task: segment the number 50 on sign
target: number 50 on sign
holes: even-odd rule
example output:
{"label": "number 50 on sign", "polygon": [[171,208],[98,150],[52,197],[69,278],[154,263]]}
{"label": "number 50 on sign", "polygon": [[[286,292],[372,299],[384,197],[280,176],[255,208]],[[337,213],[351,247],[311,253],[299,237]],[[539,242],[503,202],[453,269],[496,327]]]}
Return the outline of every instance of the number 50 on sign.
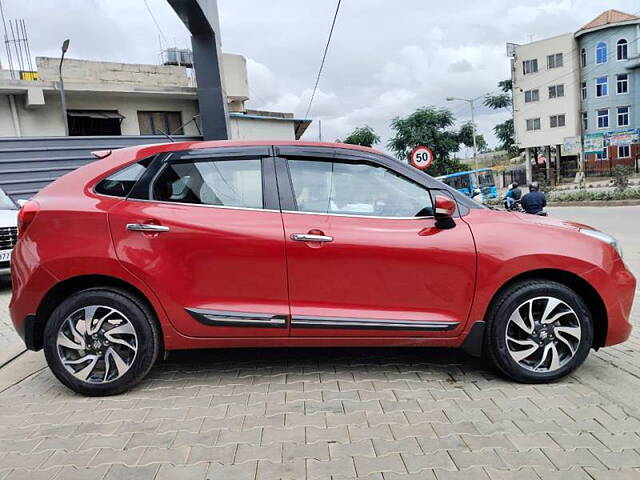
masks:
{"label": "number 50 on sign", "polygon": [[428,147],[424,146],[416,146],[412,151],[410,155],[410,164],[418,169],[424,170],[428,168],[432,165],[433,161],[433,153]]}

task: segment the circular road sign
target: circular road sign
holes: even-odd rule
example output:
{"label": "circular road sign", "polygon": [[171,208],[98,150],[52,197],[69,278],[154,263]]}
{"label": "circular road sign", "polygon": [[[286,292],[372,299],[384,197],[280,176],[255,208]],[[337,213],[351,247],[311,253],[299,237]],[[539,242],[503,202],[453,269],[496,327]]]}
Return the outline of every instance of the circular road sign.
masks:
{"label": "circular road sign", "polygon": [[412,151],[410,155],[410,164],[416,168],[421,170],[425,170],[430,167],[433,161],[433,153],[428,147],[424,146],[416,146]]}

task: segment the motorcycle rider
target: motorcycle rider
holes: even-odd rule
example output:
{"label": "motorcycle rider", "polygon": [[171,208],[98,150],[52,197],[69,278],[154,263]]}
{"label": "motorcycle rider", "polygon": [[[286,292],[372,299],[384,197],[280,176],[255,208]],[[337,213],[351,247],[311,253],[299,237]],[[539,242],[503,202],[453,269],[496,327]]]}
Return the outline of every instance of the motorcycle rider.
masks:
{"label": "motorcycle rider", "polygon": [[510,209],[515,202],[521,199],[522,193],[519,187],[517,182],[513,182],[510,186],[506,194],[506,203],[507,209]]}
{"label": "motorcycle rider", "polygon": [[543,210],[546,205],[546,198],[544,193],[539,191],[539,186],[538,182],[532,182],[529,186],[529,192],[522,197],[521,204],[525,212],[531,214],[540,214]]}

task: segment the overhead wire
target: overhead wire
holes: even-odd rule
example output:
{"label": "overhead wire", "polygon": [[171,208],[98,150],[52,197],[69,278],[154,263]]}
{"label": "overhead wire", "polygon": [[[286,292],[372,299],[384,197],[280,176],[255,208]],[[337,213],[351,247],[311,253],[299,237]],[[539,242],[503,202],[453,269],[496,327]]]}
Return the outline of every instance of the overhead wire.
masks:
{"label": "overhead wire", "polygon": [[338,0],[330,29],[320,65],[318,72],[309,102],[304,118],[307,118],[311,109],[313,102],[318,86],[319,82],[325,62],[326,58],[330,45],[334,29],[339,11],[340,10],[341,0]]}

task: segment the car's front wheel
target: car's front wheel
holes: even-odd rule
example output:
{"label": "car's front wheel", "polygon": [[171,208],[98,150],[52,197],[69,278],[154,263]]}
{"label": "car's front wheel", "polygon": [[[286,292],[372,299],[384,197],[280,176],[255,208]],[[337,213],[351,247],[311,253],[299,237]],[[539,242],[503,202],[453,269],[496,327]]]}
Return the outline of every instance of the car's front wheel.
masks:
{"label": "car's front wheel", "polygon": [[567,375],[584,362],[592,345],[593,339],[593,320],[590,312],[581,297],[565,285],[553,281],[541,280],[529,280],[512,285],[497,297],[489,314],[486,338],[486,349],[490,359],[496,367],[509,377],[517,381],[535,383],[552,381]]}
{"label": "car's front wheel", "polygon": [[90,396],[111,395],[123,392],[141,380],[155,363],[160,351],[160,336],[153,314],[143,302],[124,291],[108,288],[91,288],[74,294],[65,300],[55,309],[45,327],[44,338],[44,349],[47,362],[54,375],[65,385],[76,392]]}

